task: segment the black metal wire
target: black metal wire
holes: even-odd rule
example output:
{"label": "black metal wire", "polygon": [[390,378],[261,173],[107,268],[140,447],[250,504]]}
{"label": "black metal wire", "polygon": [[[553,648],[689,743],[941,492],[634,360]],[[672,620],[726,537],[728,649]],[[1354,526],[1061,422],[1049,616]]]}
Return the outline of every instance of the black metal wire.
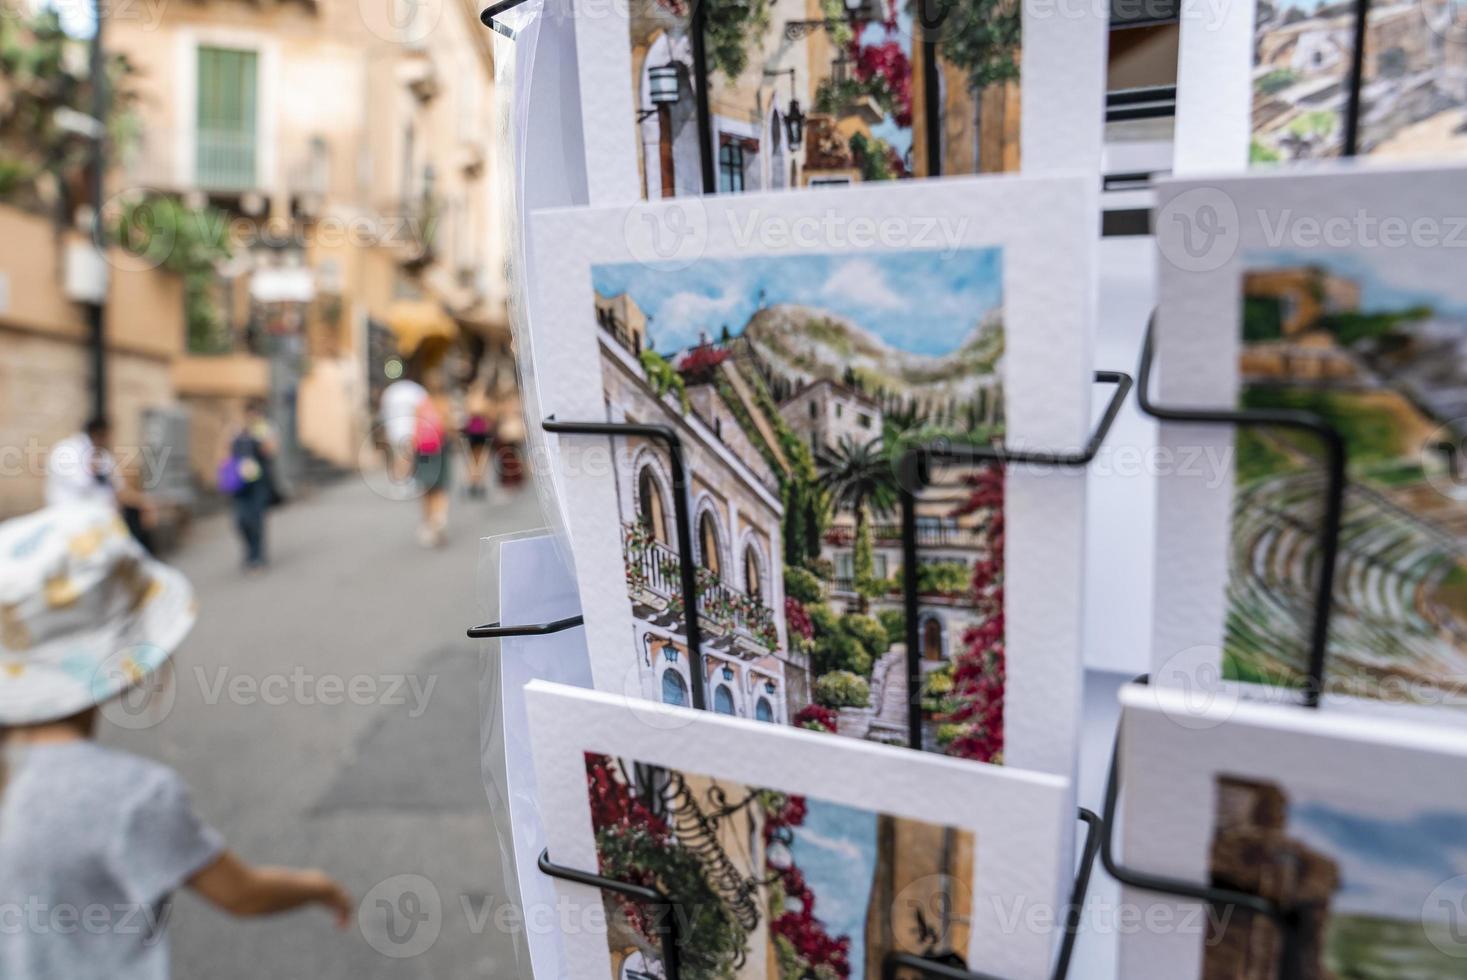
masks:
{"label": "black metal wire", "polygon": [[921,667],[919,626],[920,602],[918,579],[918,549],[916,537],[916,492],[930,480],[929,463],[935,461],[974,464],[1009,462],[1070,468],[1087,466],[1099,452],[1132,386],[1132,379],[1127,373],[1115,371],[1096,371],[1095,382],[1116,384],[1116,388],[1099,422],[1083,449],[1069,452],[1016,450],[1003,445],[955,445],[944,442],[912,447],[904,452],[898,462],[903,565],[903,594],[907,651],[908,713],[908,745],[916,750],[922,747]]}
{"label": "black metal wire", "polygon": [[468,637],[477,639],[548,635],[583,625],[585,620],[580,613],[572,616],[546,623],[503,626],[497,622],[469,628],[467,632]]}
{"label": "black metal wire", "polygon": [[482,24],[512,40],[516,38],[516,33],[511,29],[495,20],[498,16],[528,1],[526,0],[499,0],[481,11],[480,18]]}
{"label": "black metal wire", "polygon": [[[1052,974],[1052,980],[1067,980],[1095,861],[1100,848],[1104,827],[1103,819],[1087,808],[1079,807],[1078,817],[1087,827],[1081,862],[1073,884],[1065,916],[1064,934]],[[970,971],[965,968],[908,953],[893,951],[883,959],[882,980],[896,980],[898,970],[916,971],[921,977],[941,980],[1002,980],[991,975]]]}
{"label": "black metal wire", "polygon": [[691,523],[688,502],[688,486],[682,441],[676,432],[668,426],[648,424],[600,422],[563,422],[551,417],[542,423],[544,430],[555,433],[604,435],[614,437],[639,436],[660,442],[668,449],[672,474],[675,521],[680,562],[680,578],[685,626],[684,630],[690,669],[693,707],[703,711],[706,707],[706,681],[701,649],[701,628],[699,620],[696,573],[697,565],[693,557]]}
{"label": "black metal wire", "polygon": [[665,909],[661,923],[652,923],[661,935],[661,946],[665,980],[679,980],[681,965],[681,941],[679,926],[682,915],[682,907],[659,889],[632,884],[603,876],[556,864],[550,860],[547,849],[540,854],[537,864],[540,871],[551,877],[566,880],[619,894],[656,909]]}
{"label": "black metal wire", "polygon": [[1315,592],[1315,602],[1303,705],[1312,708],[1318,707],[1323,689],[1328,651],[1329,622],[1333,603],[1333,587],[1343,509],[1347,452],[1343,437],[1336,428],[1319,415],[1302,410],[1220,410],[1163,406],[1153,403],[1149,397],[1149,384],[1154,355],[1154,337],[1156,318],[1154,313],[1145,334],[1138,373],[1137,400],[1143,413],[1163,421],[1239,427],[1266,427],[1287,428],[1307,432],[1318,438],[1324,447],[1327,478],[1325,509],[1321,525],[1320,566]]}
{"label": "black metal wire", "polygon": [[[1280,980],[1299,980],[1302,976],[1303,954],[1298,915],[1292,910],[1281,907],[1257,895],[1180,880],[1135,870],[1121,864],[1114,855],[1113,842],[1120,783],[1119,774],[1120,733],[1119,728],[1113,743],[1110,767],[1108,771],[1102,824],[1105,832],[1102,836],[1099,855],[1103,866],[1109,875],[1121,883],[1141,890],[1207,902],[1216,906],[1239,907],[1272,920],[1281,935]],[[1148,684],[1148,676],[1142,675],[1135,680],[1140,684]]]}

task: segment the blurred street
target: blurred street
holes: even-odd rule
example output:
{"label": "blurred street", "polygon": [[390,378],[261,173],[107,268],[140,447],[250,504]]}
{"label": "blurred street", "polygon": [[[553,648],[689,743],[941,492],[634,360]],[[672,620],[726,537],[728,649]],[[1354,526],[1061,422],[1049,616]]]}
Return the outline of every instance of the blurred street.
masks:
{"label": "blurred street", "polygon": [[442,909],[436,924],[423,887],[406,896],[392,883],[372,895],[350,931],[336,932],[325,913],[315,910],[273,920],[232,921],[184,891],[177,898],[173,922],[174,975],[189,980],[410,977],[458,978],[515,976],[510,940],[494,927],[494,912],[503,905],[498,848],[479,775],[479,654],[463,632],[481,613],[476,593],[480,538],[539,524],[535,493],[497,490],[488,502],[456,499],[446,547],[426,551],[414,539],[417,503],[384,500],[355,475],[271,514],[271,568],[261,576],[242,575],[238,544],[227,513],[202,520],[172,561],[190,577],[200,600],[199,624],[175,658],[175,701],[161,722],[130,731],[104,722],[101,739],[175,766],[191,786],[198,809],[242,856],[256,863],[319,866],[340,878],[359,903],[378,884],[399,875],[423,875],[437,891]]}

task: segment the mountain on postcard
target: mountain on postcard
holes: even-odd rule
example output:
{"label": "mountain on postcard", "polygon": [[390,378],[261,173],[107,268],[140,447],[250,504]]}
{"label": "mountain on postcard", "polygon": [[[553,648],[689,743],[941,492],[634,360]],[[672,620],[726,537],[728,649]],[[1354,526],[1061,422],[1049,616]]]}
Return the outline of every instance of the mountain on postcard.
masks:
{"label": "mountain on postcard", "polygon": [[849,369],[870,390],[922,394],[933,397],[967,399],[994,382],[1003,349],[1002,310],[989,310],[957,349],[940,356],[898,350],[846,317],[818,308],[793,304],[777,304],[756,311],[741,334],[770,369],[795,382],[843,379]]}

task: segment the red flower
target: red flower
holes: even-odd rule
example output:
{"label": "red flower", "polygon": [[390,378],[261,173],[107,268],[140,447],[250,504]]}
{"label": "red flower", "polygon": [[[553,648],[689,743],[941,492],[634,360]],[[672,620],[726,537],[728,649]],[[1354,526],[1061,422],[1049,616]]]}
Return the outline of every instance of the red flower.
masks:
{"label": "red flower", "polygon": [[837,732],[838,713],[833,709],[814,704],[810,704],[801,709],[794,717],[794,724],[800,727],[832,733]]}
{"label": "red flower", "polygon": [[729,351],[710,344],[701,344],[687,352],[678,362],[677,369],[687,380],[702,381],[710,379],[714,371],[729,355]]}
{"label": "red flower", "polygon": [[792,597],[785,597],[785,613],[787,625],[790,630],[808,640],[813,637],[813,625],[803,604],[798,600]]}

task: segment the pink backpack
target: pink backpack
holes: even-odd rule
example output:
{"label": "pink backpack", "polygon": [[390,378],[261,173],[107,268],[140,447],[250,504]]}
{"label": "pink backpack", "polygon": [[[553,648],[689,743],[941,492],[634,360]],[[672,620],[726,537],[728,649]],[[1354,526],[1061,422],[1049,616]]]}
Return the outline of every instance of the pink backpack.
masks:
{"label": "pink backpack", "polygon": [[418,452],[424,454],[435,454],[442,451],[444,442],[444,425],[442,417],[436,405],[429,399],[423,399],[416,412],[415,447]]}

